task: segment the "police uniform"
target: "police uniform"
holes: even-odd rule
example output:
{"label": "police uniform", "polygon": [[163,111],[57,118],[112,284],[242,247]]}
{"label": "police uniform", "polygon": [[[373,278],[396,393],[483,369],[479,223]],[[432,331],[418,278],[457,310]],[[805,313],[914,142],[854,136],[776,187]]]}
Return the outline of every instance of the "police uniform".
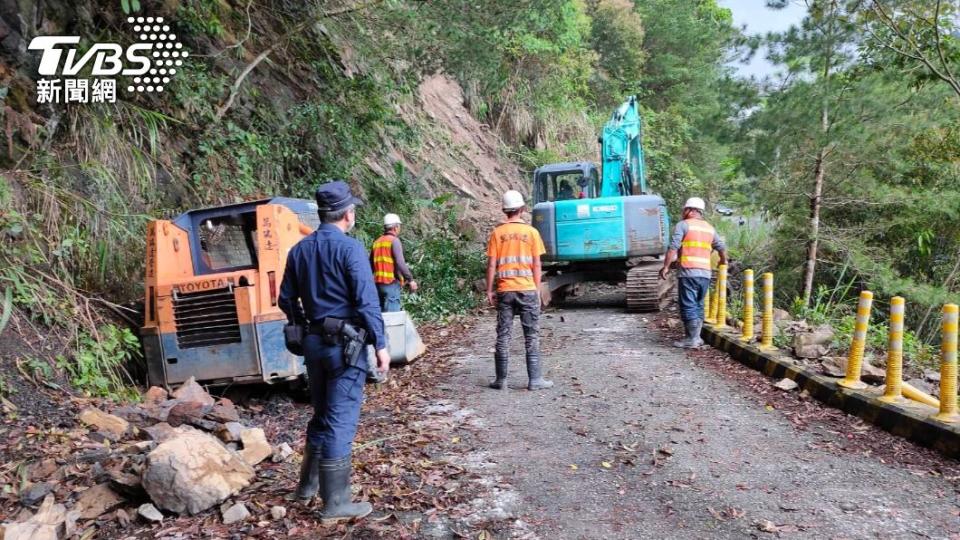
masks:
{"label": "police uniform", "polygon": [[[305,325],[307,331],[302,343],[314,414],[307,427],[307,439],[297,496],[304,500],[312,498],[319,490],[325,505],[321,514],[324,519],[358,517],[370,512],[369,503],[350,503],[351,448],[358,424],[366,376],[365,361],[360,367],[345,364],[343,336],[324,335],[323,322],[326,318],[338,319],[366,330],[369,340],[378,350],[386,347],[384,327],[372,273],[363,244],[348,236],[336,224],[322,224],[315,232],[302,239],[289,253],[278,301],[279,305],[290,321]],[[362,204],[351,193],[348,185],[340,180],[321,185],[315,193],[320,215]]]}

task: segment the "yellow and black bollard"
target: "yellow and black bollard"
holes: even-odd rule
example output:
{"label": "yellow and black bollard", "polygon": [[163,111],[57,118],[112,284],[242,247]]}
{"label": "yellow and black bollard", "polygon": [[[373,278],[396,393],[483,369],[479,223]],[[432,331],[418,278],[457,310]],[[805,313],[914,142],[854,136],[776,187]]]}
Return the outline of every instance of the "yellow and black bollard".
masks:
{"label": "yellow and black bollard", "polygon": [[858,305],[854,333],[848,357],[845,377],[837,382],[841,386],[853,389],[863,389],[867,385],[860,380],[868,326],[873,295],[871,291],[861,291]]}
{"label": "yellow and black bollard", "polygon": [[719,278],[717,278],[709,306],[709,310],[708,317],[709,315],[710,324],[715,325],[717,324],[717,314],[719,302],[719,290],[717,286],[719,285]]}
{"label": "yellow and black bollard", "polygon": [[942,422],[953,423],[960,422],[960,414],[958,414],[957,395],[957,349],[958,327],[958,306],[954,304],[945,304],[943,310],[941,353],[940,408],[940,412],[932,417]]}
{"label": "yellow and black bollard", "polygon": [[750,342],[754,337],[754,274],[752,269],[746,269],[743,275],[743,296],[741,341]]}
{"label": "yellow and black bollard", "polygon": [[763,301],[763,308],[760,349],[768,351],[777,349],[773,345],[773,335],[774,323],[773,319],[774,299],[774,282],[772,273],[767,272],[762,275]]}
{"label": "yellow and black bollard", "polygon": [[713,316],[714,298],[715,294],[712,288],[707,290],[706,298],[704,302],[705,306],[705,313],[704,320],[705,324],[714,324]]}
{"label": "yellow and black bollard", "polygon": [[888,346],[885,383],[885,391],[880,400],[891,403],[903,401],[902,388],[903,334],[905,306],[905,298],[897,296],[891,299],[888,338]]}
{"label": "yellow and black bollard", "polygon": [[717,306],[715,320],[715,328],[726,328],[726,311],[727,289],[727,265],[720,265],[718,268],[717,293]]}

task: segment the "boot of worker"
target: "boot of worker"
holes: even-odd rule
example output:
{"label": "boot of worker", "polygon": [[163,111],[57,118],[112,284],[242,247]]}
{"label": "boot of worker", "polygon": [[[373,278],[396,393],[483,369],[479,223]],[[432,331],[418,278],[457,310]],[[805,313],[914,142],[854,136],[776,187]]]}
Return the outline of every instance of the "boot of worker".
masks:
{"label": "boot of worker", "polygon": [[695,319],[692,321],[692,326],[690,335],[691,341],[691,348],[697,348],[705,344],[701,337],[701,332],[703,324],[703,319]]}
{"label": "boot of worker", "polygon": [[320,458],[319,449],[307,442],[304,450],[302,463],[300,473],[300,477],[296,492],[296,497],[300,502],[305,503],[317,495],[320,487]]}
{"label": "boot of worker", "polygon": [[683,340],[673,342],[673,346],[679,348],[689,348],[693,347],[693,342],[694,320],[684,321],[684,330],[685,334]]}
{"label": "boot of worker", "polygon": [[367,502],[351,502],[352,497],[350,479],[352,473],[351,456],[340,459],[321,459],[319,464],[320,476],[320,491],[324,504],[320,513],[321,523],[326,525],[345,520],[365,517],[372,512],[372,505]]}
{"label": "boot of worker", "polygon": [[508,369],[508,358],[495,358],[495,367],[496,379],[488,387],[499,390],[507,388],[506,380]]}
{"label": "boot of worker", "polygon": [[527,368],[529,381],[528,386],[528,390],[538,390],[551,388],[554,384],[552,381],[544,379],[541,370],[541,364],[539,358],[527,359]]}

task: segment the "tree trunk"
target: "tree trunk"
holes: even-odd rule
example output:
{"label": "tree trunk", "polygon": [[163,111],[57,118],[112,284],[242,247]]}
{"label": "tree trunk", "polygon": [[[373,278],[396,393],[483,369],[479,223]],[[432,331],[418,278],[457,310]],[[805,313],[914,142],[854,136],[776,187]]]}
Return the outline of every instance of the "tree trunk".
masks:
{"label": "tree trunk", "polygon": [[815,170],[813,191],[810,200],[809,240],[807,244],[807,260],[804,268],[803,283],[803,302],[805,307],[809,306],[812,293],[818,249],[819,219],[825,167],[825,150],[821,149],[817,157]]}

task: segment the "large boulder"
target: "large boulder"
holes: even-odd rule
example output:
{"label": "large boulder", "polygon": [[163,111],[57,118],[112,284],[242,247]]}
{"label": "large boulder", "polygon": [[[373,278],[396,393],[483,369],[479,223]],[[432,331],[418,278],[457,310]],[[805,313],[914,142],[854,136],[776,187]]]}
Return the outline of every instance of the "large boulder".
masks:
{"label": "large boulder", "polygon": [[815,359],[826,355],[829,351],[834,335],[833,329],[828,325],[820,325],[807,332],[799,332],[794,335],[793,346],[795,355],[799,358],[806,358]]}
{"label": "large boulder", "polygon": [[177,435],[162,443],[148,455],[142,478],[143,487],[158,507],[174,512],[196,514],[220,503],[232,496],[248,485],[255,475],[254,469],[236,454],[229,451],[213,436],[188,427],[177,428]]}

